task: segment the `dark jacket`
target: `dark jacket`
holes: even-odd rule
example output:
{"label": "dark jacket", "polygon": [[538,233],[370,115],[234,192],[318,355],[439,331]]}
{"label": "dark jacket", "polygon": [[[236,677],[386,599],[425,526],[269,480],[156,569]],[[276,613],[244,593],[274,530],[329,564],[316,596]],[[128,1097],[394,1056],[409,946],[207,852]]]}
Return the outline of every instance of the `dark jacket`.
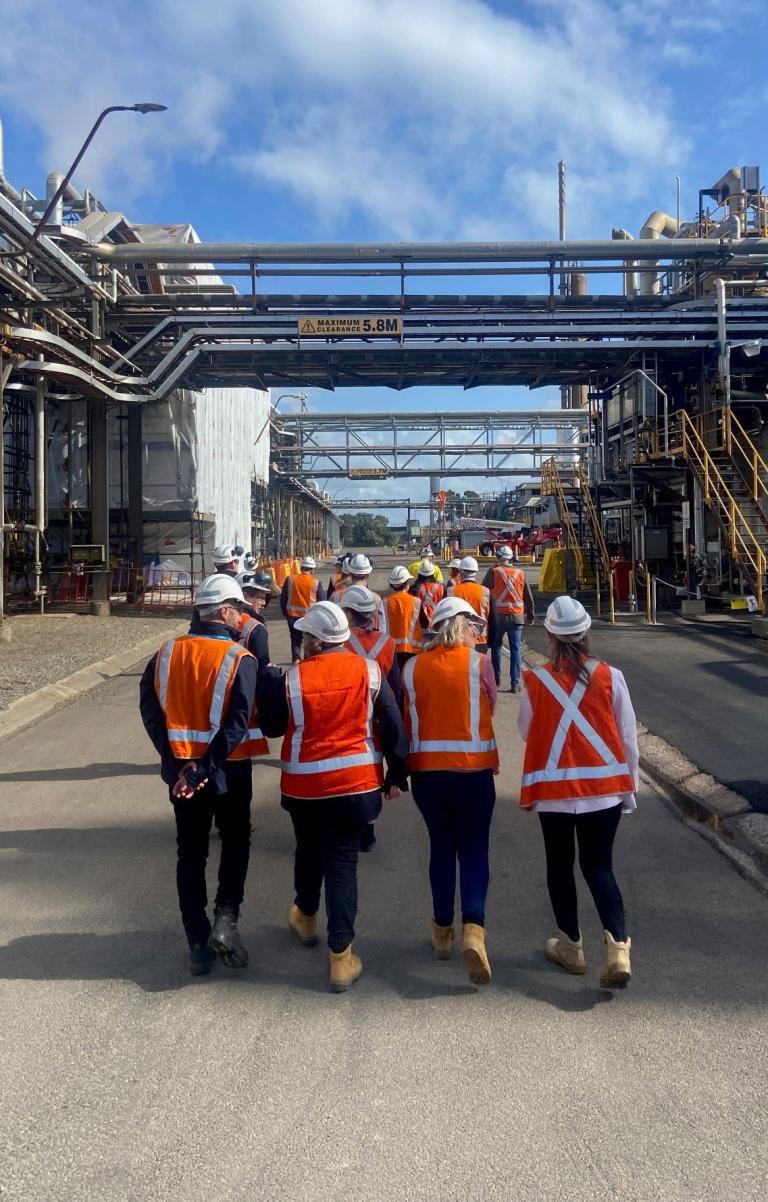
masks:
{"label": "dark jacket", "polygon": [[[373,707],[387,769],[384,782],[385,790],[395,785],[403,791],[408,788],[406,759],[409,751],[409,743],[397,703],[387,680],[382,677],[381,687]],[[257,698],[260,728],[266,737],[271,738],[284,735],[288,725],[289,715],[285,678],[276,668],[270,667],[260,676],[257,689]],[[326,649],[322,654],[346,653],[344,647]]]}
{"label": "dark jacket", "polygon": [[243,610],[258,623],[249,634],[247,639],[243,644],[256,660],[259,675],[265,669],[270,662],[270,655],[268,629],[262,615],[252,610],[250,606],[244,605]]}
{"label": "dark jacket", "polygon": [[[250,656],[242,656],[238,664],[230,692],[228,705],[220,728],[208,746],[205,754],[198,762],[207,772],[210,787],[216,795],[226,794],[235,783],[251,772],[250,760],[224,762],[246,734],[254,704],[258,669],[255,659]],[[168,740],[165,718],[155,691],[156,653],[146,666],[140,684],[140,712],[145,729],[161,759],[161,777],[166,784],[173,785],[186,761],[173,757]],[[237,640],[237,636],[220,623],[205,622],[197,618],[189,632],[200,637]]]}

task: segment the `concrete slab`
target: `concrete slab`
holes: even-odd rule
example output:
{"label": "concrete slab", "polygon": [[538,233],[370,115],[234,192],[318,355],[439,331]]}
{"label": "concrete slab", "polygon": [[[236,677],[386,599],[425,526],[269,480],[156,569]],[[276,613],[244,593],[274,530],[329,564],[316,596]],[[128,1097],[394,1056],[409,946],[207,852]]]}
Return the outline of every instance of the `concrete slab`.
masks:
{"label": "concrete slab", "polygon": [[644,734],[639,737],[639,742],[642,765],[650,772],[657,772],[663,776],[664,780],[673,784],[679,784],[700,773],[699,767],[661,737],[651,734]]}
{"label": "concrete slab", "polygon": [[685,789],[698,803],[703,805],[714,814],[724,818],[751,812],[751,808],[747,799],[728,788],[711,775],[704,773],[698,773],[684,781]]}

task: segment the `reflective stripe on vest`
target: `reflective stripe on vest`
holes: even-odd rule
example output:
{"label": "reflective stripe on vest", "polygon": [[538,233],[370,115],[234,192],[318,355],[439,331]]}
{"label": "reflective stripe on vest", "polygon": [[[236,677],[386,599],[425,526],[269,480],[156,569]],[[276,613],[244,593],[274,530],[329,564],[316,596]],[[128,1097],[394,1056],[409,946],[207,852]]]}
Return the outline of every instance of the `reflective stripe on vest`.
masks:
{"label": "reflective stripe on vest", "polygon": [[[543,769],[523,771],[520,801],[523,806],[532,806],[538,801],[567,799],[573,797],[612,795],[634,791],[635,785],[627,763],[618,757],[580,708],[597,670],[603,668],[610,674],[610,669],[594,660],[585,663],[590,676],[589,682],[579,679],[569,695],[548,668],[531,669],[529,674],[539,682],[561,710]],[[594,753],[596,762],[558,766],[573,728],[580,733]],[[606,734],[620,748],[620,739],[611,707],[605,712]],[[534,712],[534,716],[528,741],[535,758],[526,746],[526,763],[539,761]]]}
{"label": "reflective stripe on vest", "polygon": [[[466,687],[468,696],[461,698],[440,692],[432,699],[451,707],[452,712],[459,704],[468,703],[468,729],[466,738],[439,739],[422,737],[425,714],[419,712],[419,704],[425,706],[425,698],[419,696],[420,688],[415,676],[424,672],[426,680],[430,679],[431,664],[440,662],[437,658],[441,653],[439,649],[427,652],[408,661],[403,670],[403,681],[408,703],[407,710],[410,728],[410,753],[409,760],[412,770],[479,770],[498,765],[498,757],[490,719],[490,705],[481,695],[482,660],[479,654],[466,648],[456,648],[444,653],[453,656],[466,655],[467,669]],[[481,712],[484,702],[488,709],[487,719],[491,737],[483,737]],[[431,725],[433,718],[431,714],[425,723]]]}
{"label": "reflective stripe on vest", "polygon": [[522,570],[501,565],[497,565],[493,571],[493,594],[497,611],[501,615],[515,614],[524,614],[524,585],[525,577]]}
{"label": "reflective stripe on vest", "polygon": [[246,622],[241,625],[240,630],[240,641],[245,647],[251,635],[256,627],[263,625],[258,619],[252,617],[248,617]]}
{"label": "reflective stripe on vest", "polygon": [[317,601],[318,581],[311,575],[304,573],[297,576],[292,575],[288,577],[287,582],[286,612],[289,617],[296,618],[303,617],[310,605]]}
{"label": "reflective stripe on vest", "polygon": [[[240,657],[250,654],[238,643],[228,642],[217,668],[208,708],[208,729],[199,729],[175,725],[168,717],[168,696],[174,650],[181,640],[194,640],[206,643],[222,643],[224,639],[207,639],[202,636],[179,636],[164,643],[158,654],[155,677],[156,694],[166,719],[167,738],[172,752],[177,759],[195,759],[202,755],[221,727],[225,707]],[[241,742],[230,754],[228,759],[244,759],[268,753],[268,744],[256,723],[254,710],[249,728]]]}
{"label": "reflective stripe on vest", "polygon": [[[383,776],[383,756],[374,739],[373,704],[381,686],[382,674],[377,662],[353,654],[352,663],[364,663],[367,672],[366,709],[358,736],[352,736],[358,747],[362,744],[364,750],[346,754],[326,755],[319,759],[302,760],[306,734],[305,700],[302,689],[302,679],[308,665],[324,659],[322,655],[292,666],[286,673],[286,688],[290,711],[289,729],[283,741],[281,790],[289,796],[313,798],[371,791],[381,787]],[[350,661],[349,654],[327,653],[328,659]],[[350,690],[360,685],[359,678],[350,682]],[[332,730],[322,734],[332,736]]]}
{"label": "reflective stripe on vest", "polygon": [[[393,638],[396,650],[400,652],[416,652],[422,649],[422,639],[419,618],[421,607],[421,599],[405,590],[399,590],[387,597],[385,604],[388,628]],[[410,618],[407,612],[410,607]]]}
{"label": "reflective stripe on vest", "polygon": [[443,585],[435,581],[424,581],[418,585],[416,595],[421,603],[421,607],[426,616],[428,621],[430,621],[436,605],[442,598],[444,594]]}
{"label": "reflective stripe on vest", "polygon": [[487,639],[487,621],[490,608],[490,592],[488,588],[473,581],[461,582],[455,586],[453,596],[466,601],[482,619],[485,625],[483,639]]}
{"label": "reflective stripe on vest", "polygon": [[375,631],[365,632],[374,636],[378,634],[378,636],[373,644],[367,648],[359,636],[361,632],[351,627],[349,643],[356,653],[365,658],[378,663],[384,675],[388,675],[394,658],[394,646],[390,651],[390,655],[379,658],[392,640],[386,632],[379,633]]}

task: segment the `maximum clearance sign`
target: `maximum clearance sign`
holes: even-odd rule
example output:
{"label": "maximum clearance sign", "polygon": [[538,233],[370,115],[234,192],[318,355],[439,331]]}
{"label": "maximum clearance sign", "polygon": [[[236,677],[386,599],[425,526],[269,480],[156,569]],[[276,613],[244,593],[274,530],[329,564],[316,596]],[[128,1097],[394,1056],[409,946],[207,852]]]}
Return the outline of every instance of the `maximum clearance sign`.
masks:
{"label": "maximum clearance sign", "polygon": [[365,337],[376,336],[398,336],[402,334],[403,320],[399,317],[377,315],[355,316],[307,316],[298,318],[298,333],[302,336],[342,337],[347,336]]}

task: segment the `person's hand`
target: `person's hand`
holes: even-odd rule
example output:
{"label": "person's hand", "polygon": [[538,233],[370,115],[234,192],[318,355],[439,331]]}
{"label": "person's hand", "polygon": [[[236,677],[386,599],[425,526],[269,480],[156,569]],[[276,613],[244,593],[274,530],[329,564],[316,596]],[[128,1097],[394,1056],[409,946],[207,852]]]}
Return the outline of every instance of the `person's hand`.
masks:
{"label": "person's hand", "polygon": [[393,786],[384,792],[384,796],[386,800],[393,800],[397,798],[402,795],[402,791],[398,786]]}
{"label": "person's hand", "polygon": [[175,798],[186,799],[191,797],[207,783],[207,776],[200,776],[201,770],[197,762],[191,761],[180,770],[177,780],[172,789],[172,793]]}
{"label": "person's hand", "polygon": [[534,616],[527,616],[525,619],[525,624],[529,626],[533,625],[535,621],[535,620]]}
{"label": "person's hand", "polygon": [[493,771],[493,775],[496,776],[500,775],[500,768],[501,767],[497,766],[491,771]]}

